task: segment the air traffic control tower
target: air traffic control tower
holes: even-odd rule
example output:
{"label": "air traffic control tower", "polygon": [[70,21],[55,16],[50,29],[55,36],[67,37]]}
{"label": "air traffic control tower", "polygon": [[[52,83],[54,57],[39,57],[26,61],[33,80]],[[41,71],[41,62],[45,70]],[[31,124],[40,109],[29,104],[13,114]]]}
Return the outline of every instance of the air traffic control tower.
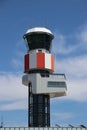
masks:
{"label": "air traffic control tower", "polygon": [[42,27],[34,27],[36,28],[29,29],[25,34],[23,37],[26,43],[27,50],[27,54],[25,54],[24,59],[24,70],[25,74],[22,78],[22,83],[26,86],[28,87],[28,94],[29,92],[28,99],[28,127],[50,127],[50,98],[58,97],[67,95],[66,94],[67,87],[66,84],[66,79],[64,74],[57,74],[53,73],[54,71],[54,58],[53,54],[51,54],[52,41],[54,37],[54,36],[50,30],[46,28]]}

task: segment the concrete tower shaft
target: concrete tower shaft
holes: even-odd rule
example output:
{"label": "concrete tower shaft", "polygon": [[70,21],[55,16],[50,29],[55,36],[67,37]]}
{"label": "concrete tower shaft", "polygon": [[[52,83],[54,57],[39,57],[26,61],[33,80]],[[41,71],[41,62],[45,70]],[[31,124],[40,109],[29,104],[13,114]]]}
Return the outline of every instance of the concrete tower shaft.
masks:
{"label": "concrete tower shaft", "polygon": [[[45,28],[35,28],[28,30],[24,36],[24,38],[27,42],[27,51],[29,53],[25,55],[24,60],[24,69],[25,73],[31,74],[34,73],[45,73],[49,74],[49,73],[54,71],[54,56],[50,54],[52,43],[53,36],[50,30],[49,30]],[[34,127],[42,126],[40,127],[50,126],[50,98],[49,94],[36,94],[32,93],[32,82],[28,84],[29,88],[29,106],[29,115],[28,126],[36,126]],[[30,90],[31,88],[31,92]]]}

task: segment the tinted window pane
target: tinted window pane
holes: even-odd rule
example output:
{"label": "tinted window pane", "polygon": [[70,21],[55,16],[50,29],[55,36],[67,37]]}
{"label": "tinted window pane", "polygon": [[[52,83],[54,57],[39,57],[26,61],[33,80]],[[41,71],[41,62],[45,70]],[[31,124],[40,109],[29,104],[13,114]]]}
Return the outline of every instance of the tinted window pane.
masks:
{"label": "tinted window pane", "polygon": [[57,82],[49,81],[48,83],[48,87],[66,87],[66,83],[64,82]]}
{"label": "tinted window pane", "polygon": [[48,35],[46,34],[33,34],[28,36],[27,35],[27,40],[29,48],[29,50],[37,49],[38,48],[42,48],[47,50],[50,51],[52,38]]}

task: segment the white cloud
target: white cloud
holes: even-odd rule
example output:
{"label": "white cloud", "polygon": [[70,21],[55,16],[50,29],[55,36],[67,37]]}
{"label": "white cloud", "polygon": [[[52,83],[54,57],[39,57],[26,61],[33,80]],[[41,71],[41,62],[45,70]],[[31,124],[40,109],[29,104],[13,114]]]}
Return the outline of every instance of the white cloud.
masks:
{"label": "white cloud", "polygon": [[81,34],[81,40],[85,43],[87,43],[87,30],[84,30]]}
{"label": "white cloud", "polygon": [[59,113],[57,112],[53,112],[52,115],[53,116],[56,118],[60,118],[58,119],[62,120],[60,119],[64,120],[73,118],[74,115],[72,113],[66,112]]}
{"label": "white cloud", "polygon": [[[16,46],[15,54],[12,58],[11,63],[12,67],[18,70],[21,70],[19,69],[23,70],[24,60],[24,56],[27,51],[26,49],[26,45],[24,43],[23,39],[19,39],[21,40],[17,41]],[[25,54],[24,52],[25,50]]]}
{"label": "white cloud", "polygon": [[82,25],[84,26],[79,27],[75,32],[68,35],[64,35],[58,32],[54,32],[55,39],[53,41],[53,48],[52,49],[55,55],[60,54],[66,54],[64,55],[72,53],[78,53],[76,52],[81,51],[85,49],[87,50],[87,45],[86,47],[87,41],[87,25]]}
{"label": "white cloud", "polygon": [[62,125],[67,126],[67,124],[69,121],[74,119],[75,118],[75,114],[70,112],[62,112],[62,113],[57,111],[53,111],[52,113],[51,111],[51,117],[52,115],[51,121],[51,125],[52,123],[54,127],[54,123],[56,127],[60,126],[64,126]]}
{"label": "white cloud", "polygon": [[28,103],[27,99],[23,99],[14,101],[15,99],[11,102],[8,102],[1,105],[0,106],[0,110],[14,110],[18,109],[16,110],[21,109],[28,109],[27,101]]}
{"label": "white cloud", "polygon": [[[67,38],[63,34],[59,34],[59,33],[54,33],[55,39],[53,40],[53,46],[52,46],[52,50],[53,50],[54,54],[58,54],[59,53],[59,54],[67,54],[70,53],[74,48],[72,48],[68,46],[66,47],[66,40]],[[68,47],[68,48],[67,48]]]}
{"label": "white cloud", "polygon": [[[25,106],[27,98],[28,93],[27,90],[27,86],[26,88],[23,84],[22,86],[22,82],[21,75],[17,75],[16,73],[16,75],[11,73],[3,73],[5,74],[0,74],[0,101],[2,101],[4,102],[0,104],[0,109],[15,109],[19,108],[21,109],[25,108]],[[5,105],[4,103],[5,101]]]}
{"label": "white cloud", "polygon": [[53,41],[53,43],[52,50],[55,55],[60,54],[68,54],[72,52],[78,48],[78,45],[74,45],[71,43],[69,43],[69,39],[73,37],[73,38],[75,37],[68,35],[70,36],[66,36],[62,34],[60,34],[56,32],[55,34],[54,32],[55,38]]}
{"label": "white cloud", "polygon": [[81,78],[87,76],[87,55],[81,55],[83,56],[71,57],[73,58],[69,57],[71,58],[61,59],[62,60],[54,59],[56,60],[55,63],[55,68],[57,72],[63,72],[67,74],[68,76],[72,76],[74,78],[72,79],[77,78]]}
{"label": "white cloud", "polygon": [[87,25],[84,25],[80,27],[76,36],[76,37],[82,44],[85,43],[84,46],[87,44]]}
{"label": "white cloud", "polygon": [[18,70],[21,66],[22,68],[22,61],[19,59],[18,58],[14,58],[13,60],[12,58],[12,64],[14,68],[18,68]]}
{"label": "white cloud", "polygon": [[67,83],[67,88],[68,86],[67,90],[67,94],[66,99],[77,101],[83,102],[82,101],[84,102],[85,100],[87,103],[87,78],[85,79],[71,80],[70,82],[70,79]]}

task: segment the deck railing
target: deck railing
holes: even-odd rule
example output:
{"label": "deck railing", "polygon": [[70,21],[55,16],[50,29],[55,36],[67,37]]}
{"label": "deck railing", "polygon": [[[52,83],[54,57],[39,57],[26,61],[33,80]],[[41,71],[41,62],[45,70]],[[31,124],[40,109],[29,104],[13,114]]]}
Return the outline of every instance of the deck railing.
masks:
{"label": "deck railing", "polygon": [[70,127],[60,127],[62,128],[56,127],[2,127],[4,128],[0,128],[0,130],[87,130],[87,126],[86,128],[78,127],[72,127],[74,128]]}

